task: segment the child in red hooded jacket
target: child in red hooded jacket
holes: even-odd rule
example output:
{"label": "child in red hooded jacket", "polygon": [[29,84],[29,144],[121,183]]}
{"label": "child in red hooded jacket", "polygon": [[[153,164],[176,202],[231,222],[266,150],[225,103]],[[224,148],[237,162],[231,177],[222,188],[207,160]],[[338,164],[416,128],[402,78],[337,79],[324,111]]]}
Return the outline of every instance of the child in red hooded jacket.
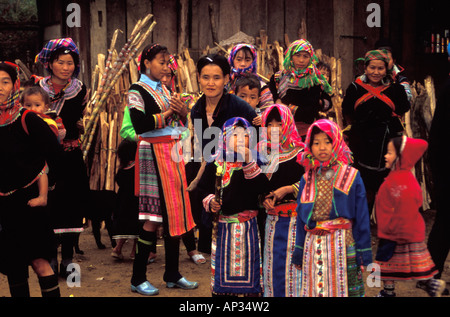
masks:
{"label": "child in red hooded jacket", "polygon": [[381,279],[384,283],[384,290],[380,291],[379,297],[395,297],[394,281],[413,280],[411,279],[423,281],[423,287],[431,297],[439,297],[445,288],[445,284],[443,280],[434,279],[433,276],[438,273],[425,243],[425,222],[419,210],[422,204],[422,193],[421,188],[411,170],[425,152],[428,146],[427,141],[404,137],[393,138],[389,143],[385,157],[386,165],[391,171],[378,191],[375,204],[376,219],[379,242],[376,258],[376,263],[380,265]]}

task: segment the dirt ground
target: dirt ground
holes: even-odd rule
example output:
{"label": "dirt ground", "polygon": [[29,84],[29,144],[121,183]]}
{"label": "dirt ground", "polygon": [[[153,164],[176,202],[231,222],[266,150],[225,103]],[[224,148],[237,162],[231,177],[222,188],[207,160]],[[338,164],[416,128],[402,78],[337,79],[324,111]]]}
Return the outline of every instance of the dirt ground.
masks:
{"label": "dirt ground", "polygon": [[[81,297],[86,298],[99,297],[103,298],[114,297],[118,298],[133,297],[143,297],[130,291],[130,282],[133,262],[129,257],[132,244],[127,242],[123,249],[124,260],[119,261],[111,257],[111,244],[106,229],[102,229],[102,242],[108,247],[102,250],[97,248],[90,226],[80,235],[80,248],[84,251],[83,255],[75,254],[75,263],[79,264],[81,269],[81,279],[80,287],[69,287],[64,279],[60,278],[59,283],[62,297]],[[198,265],[193,263],[188,256],[182,242],[180,246],[180,273],[190,280],[199,282],[199,289],[191,290],[171,289],[167,288],[162,278],[164,271],[164,253],[163,240],[159,238],[157,248],[157,258],[155,262],[148,265],[147,275],[152,284],[161,290],[157,297],[211,297],[210,288],[210,257],[206,254],[207,263]],[[429,297],[424,291],[416,288],[415,281],[396,283],[397,297]],[[30,269],[30,291],[32,297],[41,297],[36,275]],[[0,276],[0,297],[10,297],[5,276]],[[427,224],[427,234],[434,219],[434,211],[427,211],[423,214]],[[450,257],[448,258],[442,278],[447,281],[447,286],[450,287]],[[366,297],[375,297],[382,288],[366,286]],[[368,273],[364,273],[366,281]],[[374,247],[377,240],[373,239]]]}

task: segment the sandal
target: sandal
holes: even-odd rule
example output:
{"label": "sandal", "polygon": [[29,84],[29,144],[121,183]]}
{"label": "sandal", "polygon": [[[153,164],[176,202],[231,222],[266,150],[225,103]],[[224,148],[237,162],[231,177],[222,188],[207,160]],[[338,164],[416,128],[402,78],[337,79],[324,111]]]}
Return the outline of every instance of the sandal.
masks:
{"label": "sandal", "polygon": [[189,255],[192,261],[196,264],[202,264],[206,263],[206,259],[204,258],[202,254],[198,253],[190,255]]}
{"label": "sandal", "polygon": [[123,254],[119,253],[115,252],[117,251],[112,251],[111,256],[114,258],[119,260],[123,260],[124,258]]}
{"label": "sandal", "polygon": [[156,253],[151,252],[148,259],[147,264],[150,264],[155,262],[157,256]]}

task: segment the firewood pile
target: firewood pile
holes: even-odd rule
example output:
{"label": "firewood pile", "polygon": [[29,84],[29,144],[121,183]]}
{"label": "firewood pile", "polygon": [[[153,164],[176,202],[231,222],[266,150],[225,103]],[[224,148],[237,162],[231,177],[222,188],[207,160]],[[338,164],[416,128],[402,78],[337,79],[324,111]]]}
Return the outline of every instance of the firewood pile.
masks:
{"label": "firewood pile", "polygon": [[156,25],[155,21],[151,22],[153,15],[149,15],[138,21],[127,42],[118,54],[115,49],[116,41],[120,31],[116,30],[113,36],[106,60],[103,54],[98,54],[98,63],[92,76],[92,95],[87,105],[85,114],[83,119],[84,133],[81,137],[83,156],[89,169],[90,181],[90,189],[95,190],[117,190],[114,178],[119,164],[116,152],[121,140],[119,133],[121,128],[124,110],[126,103],[126,94],[131,83],[137,80],[137,67],[135,59]]}

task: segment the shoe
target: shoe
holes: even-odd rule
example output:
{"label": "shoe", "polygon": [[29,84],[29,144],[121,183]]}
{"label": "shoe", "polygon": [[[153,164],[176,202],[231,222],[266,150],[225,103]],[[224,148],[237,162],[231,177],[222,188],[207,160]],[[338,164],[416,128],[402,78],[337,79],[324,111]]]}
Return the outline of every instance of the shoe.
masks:
{"label": "shoe", "polygon": [[175,283],[171,282],[167,282],[167,287],[170,288],[174,288],[176,287],[188,290],[189,289],[194,289],[198,287],[198,282],[190,282],[183,277],[180,279]]}
{"label": "shoe", "polygon": [[396,297],[396,295],[394,291],[393,294],[389,294],[385,291],[383,290],[382,289],[376,297]]}
{"label": "shoe", "polygon": [[446,282],[442,280],[438,279],[430,279],[426,284],[426,291],[430,297],[441,297],[441,296],[444,291],[446,286]]}
{"label": "shoe", "polygon": [[131,291],[134,292],[138,293],[142,295],[151,296],[159,294],[159,290],[152,285],[149,281],[147,281],[137,286],[131,285]]}

